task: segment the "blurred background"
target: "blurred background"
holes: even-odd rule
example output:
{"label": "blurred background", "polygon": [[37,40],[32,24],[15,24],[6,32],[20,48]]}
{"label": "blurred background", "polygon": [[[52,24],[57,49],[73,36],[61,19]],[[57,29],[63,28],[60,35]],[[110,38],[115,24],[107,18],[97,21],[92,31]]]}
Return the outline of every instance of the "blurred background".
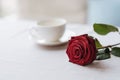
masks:
{"label": "blurred background", "polygon": [[100,23],[106,23],[115,25],[120,26],[120,0],[0,0],[0,17],[2,18],[6,17],[11,16],[15,18],[25,19],[32,20],[38,20],[38,21],[44,18],[55,17],[59,17],[64,18],[68,20],[68,22],[73,23],[87,24]]}

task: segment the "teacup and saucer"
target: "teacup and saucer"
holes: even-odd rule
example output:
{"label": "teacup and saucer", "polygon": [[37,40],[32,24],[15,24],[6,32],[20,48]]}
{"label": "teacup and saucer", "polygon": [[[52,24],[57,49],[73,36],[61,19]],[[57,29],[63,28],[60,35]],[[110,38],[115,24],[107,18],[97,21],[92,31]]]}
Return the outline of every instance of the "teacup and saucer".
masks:
{"label": "teacup and saucer", "polygon": [[62,19],[58,18],[56,19],[52,19],[44,20],[37,22],[37,26],[33,27],[31,31],[30,30],[30,34],[33,40],[37,43],[41,45],[50,46],[58,45],[62,44],[67,43],[70,38],[75,35],[75,33],[71,31],[66,29],[66,23],[67,23],[65,19]]}

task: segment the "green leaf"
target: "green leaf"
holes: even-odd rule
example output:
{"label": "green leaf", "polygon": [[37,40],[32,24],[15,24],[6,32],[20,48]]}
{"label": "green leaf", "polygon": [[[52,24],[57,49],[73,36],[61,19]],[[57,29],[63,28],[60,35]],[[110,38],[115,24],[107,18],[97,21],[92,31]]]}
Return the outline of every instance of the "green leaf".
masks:
{"label": "green leaf", "polygon": [[109,53],[101,53],[101,54],[96,56],[96,60],[102,60],[109,59],[111,57]]}
{"label": "green leaf", "polygon": [[102,46],[100,42],[99,43],[98,39],[95,39],[95,43],[97,48],[101,48]]}
{"label": "green leaf", "polygon": [[96,58],[96,60],[103,60],[108,59],[112,56],[110,56],[110,51],[107,51],[110,49],[107,48],[105,49],[101,49],[103,50],[98,51]]}
{"label": "green leaf", "polygon": [[103,51],[106,53],[110,53],[111,52],[109,48],[107,48]]}
{"label": "green leaf", "polygon": [[109,33],[110,32],[119,32],[118,28],[116,28],[116,27],[112,25],[104,24],[95,23],[93,26],[94,27],[94,31],[99,34],[101,35],[105,35]]}
{"label": "green leaf", "polygon": [[120,47],[116,47],[112,48],[111,54],[115,56],[120,57]]}

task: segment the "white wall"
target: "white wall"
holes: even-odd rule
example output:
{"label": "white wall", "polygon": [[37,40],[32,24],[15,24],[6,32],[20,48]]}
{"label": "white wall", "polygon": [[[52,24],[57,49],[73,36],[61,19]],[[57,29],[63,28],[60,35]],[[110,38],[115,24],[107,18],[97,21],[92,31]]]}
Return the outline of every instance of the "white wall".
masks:
{"label": "white wall", "polygon": [[3,16],[11,15],[12,14],[16,14],[17,12],[17,8],[18,10],[17,5],[17,0],[0,0],[0,4],[1,14]]}
{"label": "white wall", "polygon": [[[42,18],[51,17],[62,17],[66,19],[70,22],[74,22],[85,23],[86,15],[86,0],[2,0],[0,1],[4,1],[3,12],[5,15],[12,14],[17,14],[22,18],[33,19],[37,20],[41,20]],[[9,5],[11,4],[14,6]],[[17,6],[17,10],[16,8]],[[8,7],[5,7],[6,6]]]}
{"label": "white wall", "polygon": [[1,1],[0,2],[0,18],[2,16],[2,12]]}

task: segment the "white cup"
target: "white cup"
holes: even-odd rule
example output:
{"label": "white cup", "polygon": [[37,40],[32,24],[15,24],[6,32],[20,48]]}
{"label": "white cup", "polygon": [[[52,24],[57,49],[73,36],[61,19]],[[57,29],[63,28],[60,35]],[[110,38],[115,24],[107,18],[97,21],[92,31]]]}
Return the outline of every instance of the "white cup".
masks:
{"label": "white cup", "polygon": [[58,41],[63,35],[65,31],[66,20],[62,19],[50,19],[48,20],[44,20],[37,23],[37,27],[34,28],[34,29],[40,40],[43,40],[51,42],[52,41]]}

